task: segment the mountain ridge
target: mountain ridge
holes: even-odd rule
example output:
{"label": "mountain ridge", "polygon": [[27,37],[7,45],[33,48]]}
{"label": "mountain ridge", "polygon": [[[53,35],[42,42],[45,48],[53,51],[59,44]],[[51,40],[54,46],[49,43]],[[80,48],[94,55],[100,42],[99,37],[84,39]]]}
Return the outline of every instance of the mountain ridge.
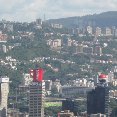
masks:
{"label": "mountain ridge", "polygon": [[88,15],[82,16],[78,16],[63,18],[55,19],[51,19],[46,22],[51,23],[56,23],[64,25],[62,26],[69,28],[67,27],[73,28],[77,27],[81,28],[85,27],[89,25],[93,27],[97,26],[101,27],[105,27],[116,26],[117,28],[117,11],[110,11],[106,12],[103,12],[99,14]]}

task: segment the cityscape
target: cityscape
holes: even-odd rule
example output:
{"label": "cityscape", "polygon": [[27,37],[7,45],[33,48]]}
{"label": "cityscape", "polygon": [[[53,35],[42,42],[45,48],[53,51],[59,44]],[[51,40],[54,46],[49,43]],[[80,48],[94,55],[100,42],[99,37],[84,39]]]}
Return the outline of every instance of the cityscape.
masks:
{"label": "cityscape", "polygon": [[0,20],[0,117],[117,117],[117,10],[116,6],[117,2],[108,0],[106,4],[105,1],[84,0],[80,1],[74,0],[73,1],[67,0],[62,1],[62,0],[57,1],[49,0],[30,0],[28,1],[24,0],[18,1],[12,0],[11,3],[7,0],[0,0],[1,5]]}

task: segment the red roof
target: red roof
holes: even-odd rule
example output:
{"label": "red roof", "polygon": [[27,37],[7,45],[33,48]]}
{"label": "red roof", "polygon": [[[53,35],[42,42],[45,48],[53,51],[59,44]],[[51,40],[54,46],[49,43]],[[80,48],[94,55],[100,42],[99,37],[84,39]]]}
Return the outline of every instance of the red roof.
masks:
{"label": "red roof", "polygon": [[103,74],[100,74],[99,77],[100,79],[107,78],[107,75]]}

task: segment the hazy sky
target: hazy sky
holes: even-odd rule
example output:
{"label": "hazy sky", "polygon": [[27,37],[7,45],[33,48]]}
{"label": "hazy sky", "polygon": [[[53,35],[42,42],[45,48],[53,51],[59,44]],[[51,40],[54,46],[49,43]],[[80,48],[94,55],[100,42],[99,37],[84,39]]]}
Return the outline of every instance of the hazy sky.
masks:
{"label": "hazy sky", "polygon": [[43,19],[45,13],[46,19],[54,18],[57,18],[73,16],[82,16],[86,14],[90,14],[99,13],[105,11],[116,11],[117,9],[117,0],[0,0],[0,20],[3,19],[9,20],[24,21],[32,21],[39,17]]}

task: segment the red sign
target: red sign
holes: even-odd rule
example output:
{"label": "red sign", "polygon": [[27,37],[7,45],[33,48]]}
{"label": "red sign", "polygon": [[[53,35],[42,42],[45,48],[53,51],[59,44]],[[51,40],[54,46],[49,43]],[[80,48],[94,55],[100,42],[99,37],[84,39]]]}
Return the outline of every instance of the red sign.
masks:
{"label": "red sign", "polygon": [[38,69],[30,70],[30,75],[33,79],[34,82],[42,82],[43,78],[44,70],[40,68],[41,69]]}
{"label": "red sign", "polygon": [[43,69],[39,69],[38,72],[38,81],[42,81],[43,79],[44,70]]}

